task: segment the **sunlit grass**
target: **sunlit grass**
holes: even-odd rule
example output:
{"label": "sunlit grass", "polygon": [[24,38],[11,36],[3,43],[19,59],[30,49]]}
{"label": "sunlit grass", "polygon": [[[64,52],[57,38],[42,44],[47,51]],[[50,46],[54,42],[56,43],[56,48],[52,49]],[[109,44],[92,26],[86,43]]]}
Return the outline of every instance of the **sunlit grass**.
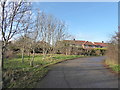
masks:
{"label": "sunlit grass", "polygon": [[[50,55],[47,55],[47,56],[43,61],[42,57],[43,59],[43,55],[36,55],[34,59],[34,66],[39,65],[45,65],[51,63],[56,62],[60,60],[70,59],[79,57],[83,57],[79,55],[69,55],[55,54],[55,56],[54,54],[51,58]],[[16,58],[15,58],[7,60],[4,61],[4,68],[7,69],[18,69],[27,68],[31,68],[30,64],[30,60],[28,59],[29,57],[28,56],[24,56],[24,63],[22,63],[22,60],[20,55]],[[32,55],[31,58],[29,59],[32,59]]]}
{"label": "sunlit grass", "polygon": [[108,65],[112,70],[116,72],[120,72],[120,65],[118,64],[118,60],[112,60],[108,59],[106,60],[105,61],[106,65]]}
{"label": "sunlit grass", "polygon": [[[30,65],[30,60],[27,58],[29,58],[26,54],[24,57],[24,63],[22,63],[21,55],[19,55],[15,58],[5,60],[4,63],[4,73],[3,78],[5,78],[6,87],[11,88],[23,88],[34,87],[34,86],[40,78],[44,76],[47,72],[49,68],[46,68],[47,66],[52,65],[65,60],[72,59],[80,57],[84,57],[85,56],[75,55],[66,55],[58,54],[50,55],[46,55],[46,58],[43,59],[43,55],[36,54],[38,55],[35,55],[34,61],[34,65],[32,68]],[[31,58],[32,60],[32,55]]]}
{"label": "sunlit grass", "polygon": [[114,71],[119,72],[120,72],[120,65],[110,65],[110,66]]}

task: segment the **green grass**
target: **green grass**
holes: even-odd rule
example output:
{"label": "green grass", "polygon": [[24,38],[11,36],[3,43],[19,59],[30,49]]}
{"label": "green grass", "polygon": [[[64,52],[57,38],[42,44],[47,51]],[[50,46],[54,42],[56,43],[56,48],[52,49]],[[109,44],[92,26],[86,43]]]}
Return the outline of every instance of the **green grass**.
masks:
{"label": "green grass", "polygon": [[[39,65],[45,65],[51,63],[58,62],[56,61],[62,60],[71,59],[79,57],[83,57],[84,56],[76,55],[63,55],[61,54],[57,55],[57,54],[51,57],[49,57],[49,56],[44,59],[46,60],[42,60],[42,57],[44,56],[40,55],[36,55],[34,61],[34,66]],[[16,57],[18,58],[14,58],[9,60],[5,60],[4,63],[4,69],[8,69],[6,70],[10,69],[11,70],[18,69],[22,69],[25,68],[23,69],[27,68],[31,68],[29,64],[30,64],[30,60],[28,60],[28,56],[25,56],[24,59],[24,63],[22,63],[21,56]]]}
{"label": "green grass", "polygon": [[18,54],[17,58],[14,58],[7,60],[4,61],[4,69],[3,73],[4,73],[3,77],[5,82],[5,87],[10,88],[30,88],[34,87],[38,80],[42,78],[44,76],[45,76],[49,69],[48,65],[49,66],[57,63],[68,59],[72,59],[80,57],[84,57],[85,56],[75,55],[69,55],[55,54],[54,56],[53,54],[51,58],[50,55],[47,55],[47,56],[43,61],[42,57],[44,56],[40,55],[36,55],[35,58],[34,63],[34,67],[29,66],[30,60],[28,60],[28,56],[25,56],[24,59],[24,63],[22,63],[21,56],[19,55]]}
{"label": "green grass", "polygon": [[120,64],[119,66],[118,61],[113,59],[114,60],[110,59],[106,59],[104,62],[105,64],[109,66],[112,70],[116,72],[120,72]]}
{"label": "green grass", "polygon": [[110,66],[112,69],[113,70],[117,72],[120,72],[120,65],[110,65]]}
{"label": "green grass", "polygon": [[[30,60],[28,60],[28,56],[25,56],[24,59],[24,63],[22,63],[22,61],[21,56],[17,56],[19,57],[7,60],[4,61],[4,69],[8,69],[6,70],[11,69],[17,69],[30,68],[30,64],[29,66]],[[34,65],[38,65],[42,63],[44,62],[41,62],[42,58],[42,56],[40,55],[36,55],[35,58]]]}

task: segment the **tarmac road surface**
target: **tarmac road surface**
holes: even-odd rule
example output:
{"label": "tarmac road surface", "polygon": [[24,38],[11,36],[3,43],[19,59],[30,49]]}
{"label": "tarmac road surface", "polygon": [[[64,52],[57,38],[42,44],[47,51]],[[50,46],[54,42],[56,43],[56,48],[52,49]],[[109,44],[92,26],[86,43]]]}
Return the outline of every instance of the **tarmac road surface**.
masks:
{"label": "tarmac road surface", "polygon": [[112,73],[107,69],[103,66],[102,61],[106,58],[103,56],[99,56],[101,57],[92,57],[82,58],[71,60],[65,61],[61,63],[51,66],[51,69],[45,77],[37,84],[36,88],[118,88],[118,76],[113,73]]}

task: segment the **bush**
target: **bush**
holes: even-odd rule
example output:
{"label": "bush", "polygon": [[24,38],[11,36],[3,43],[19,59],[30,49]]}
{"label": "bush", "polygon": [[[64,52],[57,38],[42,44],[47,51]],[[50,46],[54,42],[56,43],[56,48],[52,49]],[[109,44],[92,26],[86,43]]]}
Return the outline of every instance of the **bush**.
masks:
{"label": "bush", "polygon": [[109,42],[108,47],[106,48],[108,48],[106,56],[107,56],[107,59],[105,61],[106,64],[110,65],[114,65],[119,64],[118,61],[118,52],[119,50],[117,49],[120,48],[119,46],[118,48],[118,41],[118,40],[120,36],[120,32],[117,33],[113,36]]}
{"label": "bush", "polygon": [[[84,50],[84,55],[95,56],[101,56],[105,55],[106,51],[106,49],[102,48],[97,49],[99,48],[95,49],[91,49],[87,50],[88,49]],[[83,54],[83,53],[82,52],[82,54]]]}

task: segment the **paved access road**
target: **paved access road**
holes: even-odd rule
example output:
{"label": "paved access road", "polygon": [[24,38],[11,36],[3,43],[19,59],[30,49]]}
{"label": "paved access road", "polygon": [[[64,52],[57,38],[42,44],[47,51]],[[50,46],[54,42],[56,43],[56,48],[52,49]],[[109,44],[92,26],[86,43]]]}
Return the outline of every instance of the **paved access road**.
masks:
{"label": "paved access road", "polygon": [[118,76],[113,73],[112,73],[107,69],[103,66],[102,62],[105,57],[92,57],[88,58],[82,58],[71,60],[66,61],[55,65],[51,67],[51,69],[47,75],[37,84],[37,88],[118,88]]}

